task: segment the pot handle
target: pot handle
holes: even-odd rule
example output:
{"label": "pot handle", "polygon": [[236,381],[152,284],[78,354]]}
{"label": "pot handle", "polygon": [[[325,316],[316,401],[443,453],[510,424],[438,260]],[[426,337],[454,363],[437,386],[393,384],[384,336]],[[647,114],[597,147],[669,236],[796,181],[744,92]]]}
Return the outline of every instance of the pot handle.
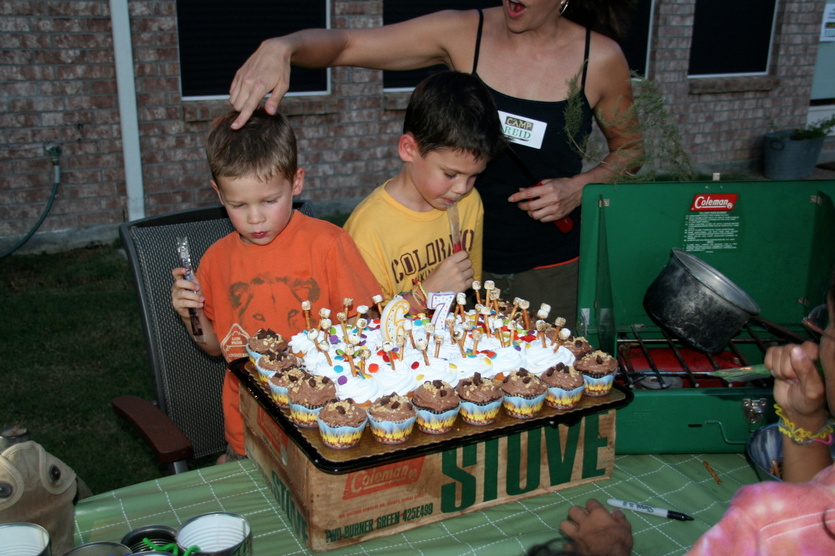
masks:
{"label": "pot handle", "polygon": [[773,139],[770,141],[770,145],[773,150],[780,150],[784,149],[785,145],[785,143],[780,139]]}

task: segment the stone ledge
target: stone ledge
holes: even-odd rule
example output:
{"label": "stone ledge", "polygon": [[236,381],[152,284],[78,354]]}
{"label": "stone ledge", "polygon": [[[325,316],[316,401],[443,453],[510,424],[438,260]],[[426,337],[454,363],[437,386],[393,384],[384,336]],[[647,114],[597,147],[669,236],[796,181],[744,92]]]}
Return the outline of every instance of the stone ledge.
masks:
{"label": "stone ledge", "polygon": [[754,76],[750,77],[727,77],[705,78],[688,78],[688,94],[695,95],[706,94],[735,93],[757,91],[770,91],[775,89],[780,86],[780,78],[772,76]]}

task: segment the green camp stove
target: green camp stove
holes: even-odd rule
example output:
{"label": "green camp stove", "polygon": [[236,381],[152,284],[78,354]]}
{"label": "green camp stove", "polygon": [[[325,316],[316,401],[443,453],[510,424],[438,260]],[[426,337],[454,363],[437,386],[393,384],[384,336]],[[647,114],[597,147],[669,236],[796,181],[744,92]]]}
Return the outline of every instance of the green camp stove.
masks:
{"label": "green camp stove", "polygon": [[[800,323],[811,309],[824,302],[835,261],[835,181],[708,182],[616,184],[591,184],[583,192],[577,335],[585,335],[593,345],[618,357],[618,382],[634,389],[634,402],[618,411],[616,453],[697,453],[742,452],[751,432],[775,420],[771,378],[736,383],[713,375],[716,370],[761,364],[768,346],[811,339]],[[642,306],[646,290],[670,260],[673,247],[687,251],[720,272],[750,296],[760,306],[760,314],[751,318],[720,353],[703,353],[674,336],[650,318]]]}

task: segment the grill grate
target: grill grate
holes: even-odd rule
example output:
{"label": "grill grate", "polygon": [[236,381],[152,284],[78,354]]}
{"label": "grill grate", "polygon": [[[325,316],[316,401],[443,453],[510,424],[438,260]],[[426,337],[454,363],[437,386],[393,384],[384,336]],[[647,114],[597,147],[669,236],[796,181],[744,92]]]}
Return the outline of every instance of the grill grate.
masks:
{"label": "grill grate", "polygon": [[[617,352],[620,365],[619,382],[633,388],[656,390],[676,388],[732,387],[736,384],[712,375],[713,371],[748,366],[762,363],[766,350],[771,346],[802,342],[811,339],[802,329],[796,332],[780,325],[755,317],[748,321],[738,335],[730,341],[724,350],[717,354],[710,354],[690,347],[663,329],[651,328],[636,323],[618,331]],[[766,387],[769,381],[760,379],[761,386]]]}

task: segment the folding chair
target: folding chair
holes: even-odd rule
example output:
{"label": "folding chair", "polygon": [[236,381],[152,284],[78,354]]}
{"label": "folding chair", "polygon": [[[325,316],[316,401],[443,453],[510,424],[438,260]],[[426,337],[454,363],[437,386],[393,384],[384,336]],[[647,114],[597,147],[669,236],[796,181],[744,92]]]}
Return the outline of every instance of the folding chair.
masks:
{"label": "folding chair", "polygon": [[[171,474],[188,471],[188,460],[222,452],[225,448],[221,393],[226,364],[222,357],[210,357],[193,342],[171,304],[171,270],[180,266],[176,251],[176,237],[187,237],[193,265],[196,269],[203,254],[211,244],[234,230],[224,208],[219,206],[186,210],[125,223],[120,226],[120,233],[135,280],[151,370],[155,399],[154,404],[138,396],[126,395],[112,399],[114,411],[136,429]],[[307,215],[314,216],[309,203],[299,201],[294,203],[294,208]]]}

